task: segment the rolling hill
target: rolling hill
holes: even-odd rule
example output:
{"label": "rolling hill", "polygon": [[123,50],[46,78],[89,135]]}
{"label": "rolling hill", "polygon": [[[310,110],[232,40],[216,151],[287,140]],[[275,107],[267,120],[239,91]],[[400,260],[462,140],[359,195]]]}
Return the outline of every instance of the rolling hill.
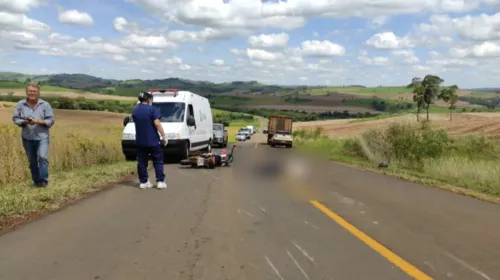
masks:
{"label": "rolling hill", "polygon": [[287,91],[295,89],[290,87],[270,85],[264,85],[254,81],[247,82],[241,81],[235,81],[228,83],[215,83],[204,81],[195,81],[177,78],[172,78],[149,80],[122,80],[106,79],[83,74],[65,74],[43,75],[31,75],[9,72],[0,72],[0,80],[23,82],[36,81],[42,84],[75,90],[113,95],[130,96],[136,96],[138,91],[150,88],[180,88],[202,94],[237,93],[247,93],[270,94],[280,91]]}

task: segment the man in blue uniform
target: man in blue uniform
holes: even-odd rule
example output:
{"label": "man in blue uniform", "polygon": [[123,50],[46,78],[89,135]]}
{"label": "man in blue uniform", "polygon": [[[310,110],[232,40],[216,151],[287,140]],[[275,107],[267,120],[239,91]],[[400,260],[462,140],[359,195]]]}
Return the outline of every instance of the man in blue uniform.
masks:
{"label": "man in blue uniform", "polygon": [[161,189],[166,188],[163,161],[163,154],[161,146],[167,144],[166,140],[165,133],[161,125],[160,120],[161,117],[156,109],[152,105],[152,101],[153,97],[151,93],[145,92],[141,92],[139,96],[140,103],[137,105],[133,111],[132,116],[135,126],[136,134],[137,158],[138,162],[137,167],[140,183],[140,188],[150,188],[153,186],[148,179],[147,167],[149,159],[149,155],[151,155],[156,175],[157,187]]}

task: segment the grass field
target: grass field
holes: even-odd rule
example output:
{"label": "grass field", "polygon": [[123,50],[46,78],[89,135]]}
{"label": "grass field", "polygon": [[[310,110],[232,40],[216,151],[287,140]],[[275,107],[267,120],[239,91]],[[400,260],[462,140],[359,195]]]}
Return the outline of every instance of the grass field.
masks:
{"label": "grass field", "polygon": [[103,184],[120,178],[135,171],[135,164],[124,160],[121,150],[120,141],[122,134],[122,116],[112,113],[63,110],[55,110],[56,122],[51,131],[51,141],[49,151],[49,174],[50,186],[46,189],[35,189],[31,188],[30,176],[27,159],[22,145],[19,128],[11,124],[12,108],[0,108],[0,140],[4,144],[0,146],[0,207],[0,229],[18,219],[39,213],[55,210],[70,200],[76,199],[97,189]]}

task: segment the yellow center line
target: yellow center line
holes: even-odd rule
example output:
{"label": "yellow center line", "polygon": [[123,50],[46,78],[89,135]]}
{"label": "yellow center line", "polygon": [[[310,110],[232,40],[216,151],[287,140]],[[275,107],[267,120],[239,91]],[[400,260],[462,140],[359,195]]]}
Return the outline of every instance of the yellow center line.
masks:
{"label": "yellow center line", "polygon": [[341,226],[380,254],[388,260],[410,276],[415,279],[422,280],[428,280],[433,279],[427,275],[414,266],[409,263],[373,239],[358,229],[338,215],[325,206],[319,202],[315,200],[311,200],[310,203],[332,219]]}

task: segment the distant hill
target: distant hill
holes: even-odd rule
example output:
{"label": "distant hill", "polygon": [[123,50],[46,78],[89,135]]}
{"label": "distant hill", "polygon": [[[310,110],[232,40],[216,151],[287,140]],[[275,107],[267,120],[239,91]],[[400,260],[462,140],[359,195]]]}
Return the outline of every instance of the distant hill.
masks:
{"label": "distant hill", "polygon": [[106,79],[83,74],[64,74],[42,75],[31,75],[9,72],[0,72],[0,80],[24,82],[34,81],[41,82],[46,85],[105,94],[128,96],[136,96],[139,91],[154,88],[177,88],[191,91],[203,94],[242,93],[265,94],[272,94],[277,92],[294,90],[294,87],[290,87],[271,85],[265,85],[255,81],[235,81],[227,83],[215,83],[204,81],[195,81],[177,78],[172,78],[148,80],[132,79],[134,80],[122,80]]}
{"label": "distant hill", "polygon": [[476,92],[495,92],[500,93],[500,87],[498,88],[476,88],[470,89],[471,91]]}
{"label": "distant hill", "polygon": [[[84,74],[64,74],[42,75],[33,75],[11,72],[0,72],[0,81],[15,81],[24,83],[30,81],[36,81],[46,86],[98,93],[103,94],[125,96],[137,96],[139,91],[154,88],[176,88],[195,92],[200,94],[207,95],[227,94],[234,95],[244,94],[261,95],[284,95],[307,92],[310,90],[326,88],[324,86],[312,86],[296,85],[292,86],[278,85],[267,85],[254,81],[235,81],[224,83],[215,83],[207,81],[197,81],[172,77],[164,79],[144,80],[136,79],[126,80],[106,79]],[[328,87],[333,91],[341,89],[354,88],[366,89],[364,85],[345,85],[340,87]],[[478,88],[471,91],[482,92],[500,92],[500,88]],[[373,89],[384,88],[378,87]]]}

